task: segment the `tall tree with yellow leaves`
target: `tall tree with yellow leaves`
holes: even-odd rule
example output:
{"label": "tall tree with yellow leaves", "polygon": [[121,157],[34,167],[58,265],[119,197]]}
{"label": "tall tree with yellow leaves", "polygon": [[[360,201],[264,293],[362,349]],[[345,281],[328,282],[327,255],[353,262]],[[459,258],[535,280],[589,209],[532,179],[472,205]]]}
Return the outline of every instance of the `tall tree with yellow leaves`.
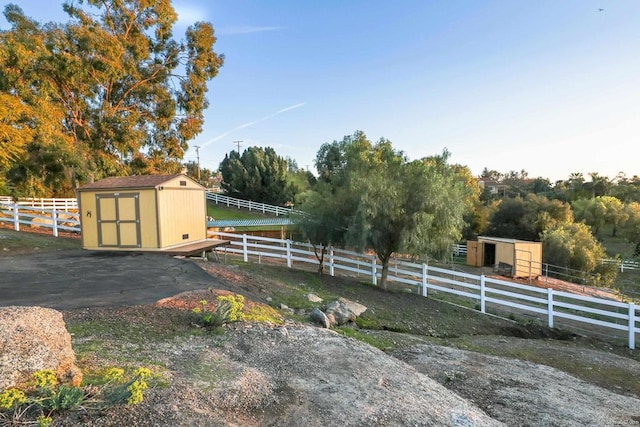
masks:
{"label": "tall tree with yellow leaves", "polygon": [[35,177],[52,192],[69,190],[80,182],[116,175],[176,172],[189,142],[202,130],[204,109],[208,106],[207,82],[216,76],[224,58],[213,51],[216,39],[210,23],[199,22],[188,28],[183,40],[174,40],[172,30],[178,17],[169,0],[89,0],[64,3],[63,8],[70,17],[69,22],[40,24],[25,16],[19,6],[7,5],[4,13],[12,29],[0,33],[0,96],[10,97],[23,106],[24,114],[19,109],[10,113],[0,110],[0,126],[5,124],[20,136],[0,134],[0,143],[9,147],[5,167],[9,179],[25,192],[34,191],[29,179]]}

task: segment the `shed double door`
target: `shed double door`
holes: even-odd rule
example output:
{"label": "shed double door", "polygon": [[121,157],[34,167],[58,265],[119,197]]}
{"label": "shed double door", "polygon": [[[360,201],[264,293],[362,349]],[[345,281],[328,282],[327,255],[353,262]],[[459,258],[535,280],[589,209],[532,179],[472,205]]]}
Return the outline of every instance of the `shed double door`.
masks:
{"label": "shed double door", "polygon": [[98,231],[98,247],[136,248],[141,246],[140,218],[139,201],[139,193],[126,193],[96,194],[97,217]]}

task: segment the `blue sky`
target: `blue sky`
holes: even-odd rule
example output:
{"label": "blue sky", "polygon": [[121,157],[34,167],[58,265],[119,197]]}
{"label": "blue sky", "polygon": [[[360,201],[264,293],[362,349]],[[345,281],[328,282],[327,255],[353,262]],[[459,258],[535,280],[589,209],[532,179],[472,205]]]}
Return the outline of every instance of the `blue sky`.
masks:
{"label": "blue sky", "polygon": [[[218,39],[216,51],[225,55],[225,65],[209,86],[210,106],[206,112],[203,132],[191,145],[199,145],[201,165],[214,170],[238,140],[242,149],[252,145],[273,147],[279,155],[294,158],[301,167],[313,169],[313,161],[320,146],[362,129],[373,141],[385,136],[411,159],[440,153],[445,146],[452,154],[451,162],[468,165],[476,176],[485,167],[503,172],[525,169],[531,177],[542,176],[553,180],[567,178],[571,172],[595,172],[612,177],[622,170],[629,176],[640,173],[640,0],[535,0],[487,1],[477,0],[319,1],[181,0],[173,2],[181,21],[174,34],[180,37],[188,24],[200,19],[213,23]],[[26,14],[38,20],[64,20],[60,1],[18,0]],[[195,160],[195,150],[189,149],[185,159]]]}

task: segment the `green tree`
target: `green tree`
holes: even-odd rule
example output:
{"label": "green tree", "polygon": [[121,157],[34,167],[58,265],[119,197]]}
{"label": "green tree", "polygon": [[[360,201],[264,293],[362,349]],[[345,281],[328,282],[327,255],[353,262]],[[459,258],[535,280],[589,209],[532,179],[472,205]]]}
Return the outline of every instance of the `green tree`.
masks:
{"label": "green tree", "polygon": [[517,197],[518,198],[500,200],[496,201],[491,208],[492,211],[487,229],[487,234],[493,237],[501,237],[527,240],[531,240],[535,239],[535,232],[531,226],[526,220],[527,210],[524,199]]}
{"label": "green tree", "polygon": [[595,197],[604,196],[608,195],[613,183],[613,180],[610,180],[607,176],[602,176],[596,172],[592,172],[588,174],[592,177],[590,182],[585,183],[584,187],[591,192],[591,197]]}
{"label": "green tree", "polygon": [[481,202],[480,197],[482,190],[477,180],[473,175],[469,167],[464,165],[455,164],[451,166],[456,178],[466,190],[467,198],[467,209],[463,216],[465,225],[462,231],[463,239],[469,240],[477,238],[480,233],[484,231],[488,223],[488,209]]}
{"label": "green tree", "polygon": [[442,258],[450,254],[452,244],[460,240],[464,213],[469,206],[469,194],[453,168],[447,164],[448,152],[418,161],[408,162],[401,152],[394,151],[389,141],[382,139],[375,144],[363,145],[359,151],[350,185],[350,194],[358,198],[357,208],[348,228],[347,241],[361,248],[367,247],[373,249],[382,265],[381,286],[386,289],[390,257],[395,253],[403,253],[419,258],[430,256]]}
{"label": "green tree", "polygon": [[630,202],[640,202],[640,177],[635,176],[630,179],[623,173],[619,173],[617,177],[615,186],[611,188],[611,195],[625,203]]}
{"label": "green tree", "polygon": [[240,156],[235,150],[225,157],[219,168],[223,177],[222,187],[226,194],[235,197],[277,205],[283,205],[294,200],[296,190],[287,182],[287,160],[277,155],[273,148],[250,147]]}
{"label": "green tree", "polygon": [[558,200],[550,200],[546,197],[533,194],[528,194],[524,199],[520,197],[499,201],[494,205],[487,234],[496,237],[502,237],[526,240],[540,240],[541,235],[544,231],[557,225],[572,222],[573,218],[570,206]]}
{"label": "green tree", "polygon": [[624,227],[623,232],[624,237],[626,237],[628,241],[635,244],[633,256],[637,257],[640,256],[640,203],[636,202],[630,202],[625,205],[625,209],[627,216],[627,220]]}
{"label": "green tree", "polygon": [[586,279],[590,273],[595,273],[597,283],[603,285],[610,285],[615,281],[616,271],[616,266],[608,267],[602,264],[601,260],[606,256],[604,249],[593,236],[588,226],[582,223],[574,223],[570,224],[563,224],[545,231],[542,238],[543,246],[543,261],[549,264],[578,270],[584,273]]}
{"label": "green tree", "polygon": [[319,263],[318,271],[321,276],[324,270],[324,262],[327,248],[331,246],[343,246],[345,239],[345,235],[348,223],[348,213],[344,209],[349,205],[343,202],[347,192],[341,191],[335,194],[327,183],[319,183],[315,190],[302,193],[301,203],[296,208],[303,213],[296,218],[301,231],[313,246],[315,255]]}
{"label": "green tree", "polygon": [[570,200],[576,200],[580,198],[585,197],[585,191],[584,187],[585,181],[584,175],[580,172],[575,172],[570,174],[570,176],[567,182],[567,186],[570,191],[571,195]]}
{"label": "green tree", "polygon": [[288,157],[285,158],[287,165],[287,190],[295,197],[299,194],[307,192],[315,186],[317,182],[316,178],[310,171],[299,168],[296,161]]}
{"label": "green tree", "polygon": [[527,193],[531,193],[544,195],[548,197],[552,193],[552,189],[550,180],[542,177],[538,177],[526,183],[525,190]]}
{"label": "green tree", "polygon": [[624,204],[616,198],[612,196],[601,196],[596,198],[596,200],[601,202],[605,206],[606,210],[604,217],[605,223],[612,225],[612,237],[616,237],[618,230],[618,228],[626,222],[629,216],[628,212],[624,208]]}
{"label": "green tree", "polygon": [[592,227],[594,234],[598,235],[602,226],[608,224],[612,226],[612,237],[616,236],[619,226],[625,222],[628,217],[628,213],[624,208],[624,204],[616,198],[611,196],[598,196],[591,199],[580,199],[573,202],[572,207],[576,221],[582,222]]}
{"label": "green tree", "polygon": [[[29,127],[39,134],[32,136],[25,133],[26,145],[36,145],[49,151],[57,150],[62,160],[61,175],[75,185],[75,181],[133,173],[177,172],[188,142],[202,130],[203,111],[207,106],[207,82],[217,74],[223,58],[213,51],[215,39],[211,24],[200,22],[187,29],[184,41],[173,40],[172,32],[177,16],[169,0],[148,1],[144,0],[89,0],[65,3],[64,9],[71,19],[63,24],[50,23],[42,25],[26,17],[16,5],[7,5],[5,15],[12,28],[0,34],[0,57],[4,61],[0,73],[0,93],[14,95],[34,114]],[[23,118],[4,116],[4,120],[15,122],[18,130]]]}
{"label": "green tree", "polygon": [[190,161],[184,164],[184,168],[186,169],[186,175],[199,182],[203,185],[208,186],[210,179],[214,176],[214,172],[207,168],[200,167],[196,161]]}

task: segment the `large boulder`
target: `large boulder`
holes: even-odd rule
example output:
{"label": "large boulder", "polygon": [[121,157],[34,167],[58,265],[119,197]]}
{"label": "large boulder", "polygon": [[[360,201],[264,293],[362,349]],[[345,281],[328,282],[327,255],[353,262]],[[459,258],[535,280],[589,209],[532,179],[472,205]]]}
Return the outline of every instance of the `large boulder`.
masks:
{"label": "large boulder", "polygon": [[24,385],[31,379],[31,375],[40,370],[49,369],[55,371],[59,381],[79,385],[82,379],[82,373],[76,365],[76,357],[71,345],[71,337],[67,330],[61,313],[55,310],[41,307],[29,307],[11,306],[0,308],[0,375],[0,391],[11,387]]}
{"label": "large boulder", "polygon": [[327,316],[318,308],[315,308],[311,311],[310,316],[311,320],[323,327],[325,328],[329,328],[331,327],[331,323]]}
{"label": "large boulder", "polygon": [[331,324],[342,325],[350,322],[355,321],[357,317],[367,310],[367,307],[361,304],[349,300],[345,298],[339,298],[339,299],[328,304],[325,310],[325,313],[327,317],[335,320]]}

